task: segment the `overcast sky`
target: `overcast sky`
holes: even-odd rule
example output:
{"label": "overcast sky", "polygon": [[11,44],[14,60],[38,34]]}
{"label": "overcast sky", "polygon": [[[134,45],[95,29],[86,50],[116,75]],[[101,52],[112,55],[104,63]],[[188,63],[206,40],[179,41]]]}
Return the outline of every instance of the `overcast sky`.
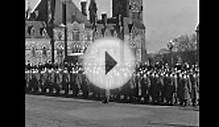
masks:
{"label": "overcast sky", "polygon": [[[148,53],[153,52],[153,53],[158,51],[162,48],[166,48],[166,45],[169,40],[179,35],[184,34],[189,34],[193,33],[197,24],[198,20],[198,0],[143,0],[144,14],[144,23],[146,27],[146,46]],[[98,9],[98,16],[99,18],[102,12],[106,12],[110,17],[111,15],[111,0],[96,0],[97,5]],[[36,4],[38,0],[29,0],[31,7],[32,7]],[[73,0],[76,5],[80,8],[80,0]],[[89,5],[90,0],[87,0]]]}

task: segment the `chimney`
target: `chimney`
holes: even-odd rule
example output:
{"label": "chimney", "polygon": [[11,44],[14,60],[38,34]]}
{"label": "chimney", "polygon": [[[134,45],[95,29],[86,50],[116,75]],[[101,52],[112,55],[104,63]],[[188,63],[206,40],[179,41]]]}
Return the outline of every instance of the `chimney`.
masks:
{"label": "chimney", "polygon": [[81,3],[81,11],[84,16],[87,16],[87,11],[86,4],[87,4],[86,0],[82,0]]}
{"label": "chimney", "polygon": [[102,13],[101,17],[102,15],[102,21],[104,26],[106,26],[107,22],[107,14],[106,13]]}

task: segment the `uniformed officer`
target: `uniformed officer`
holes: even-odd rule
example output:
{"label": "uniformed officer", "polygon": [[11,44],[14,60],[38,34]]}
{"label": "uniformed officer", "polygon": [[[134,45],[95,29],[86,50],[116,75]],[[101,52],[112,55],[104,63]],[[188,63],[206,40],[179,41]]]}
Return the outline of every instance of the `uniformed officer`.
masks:
{"label": "uniformed officer", "polygon": [[173,97],[174,101],[173,104],[178,104],[177,92],[178,82],[178,78],[177,73],[174,73],[173,76]]}
{"label": "uniformed officer", "polygon": [[197,105],[198,91],[196,78],[196,74],[191,74],[189,75],[191,82],[191,93],[192,105],[195,106]]}
{"label": "uniformed officer", "polygon": [[41,92],[42,94],[46,94],[46,90],[45,85],[46,87],[46,81],[48,77],[47,69],[45,65],[43,69],[41,72],[41,74],[40,78],[41,76],[40,81],[40,87],[41,85],[40,89],[41,87]]}
{"label": "uniformed officer", "polygon": [[152,75],[153,79],[152,77],[152,84],[151,88],[152,94],[152,102],[156,104],[160,103],[159,102],[160,90],[159,85],[160,87],[160,80],[158,75],[155,71]]}
{"label": "uniformed officer", "polygon": [[55,72],[53,67],[51,67],[50,72],[50,85],[49,83],[50,87],[49,85],[50,89],[50,94],[53,94],[54,93],[55,83]]}
{"label": "uniformed officer", "polygon": [[55,66],[54,75],[54,80],[53,87],[55,90],[55,95],[59,95],[60,93],[61,88],[60,87],[61,82],[60,79],[59,73],[60,73],[57,66],[56,68]]}
{"label": "uniformed officer", "polygon": [[63,83],[63,77],[64,71],[63,73],[64,70],[60,67],[58,67],[58,76],[57,80],[58,78],[57,83],[58,85],[60,90],[60,94],[61,96],[61,91],[64,90]]}
{"label": "uniformed officer", "polygon": [[82,77],[80,72],[79,71],[79,67],[76,71],[76,81],[77,93],[76,92],[77,96],[79,96],[81,88],[82,82]]}
{"label": "uniformed officer", "polygon": [[65,97],[66,96],[67,96],[69,92],[69,86],[70,78],[70,74],[68,72],[66,67],[65,66],[63,73],[63,78],[62,83]]}
{"label": "uniformed officer", "polygon": [[190,86],[189,87],[190,84],[187,76],[186,73],[184,73],[182,79],[182,83],[183,87],[182,85],[183,91],[183,103],[182,104],[183,106],[187,106],[189,101],[189,98]]}
{"label": "uniformed officer", "polygon": [[110,89],[108,88],[106,89],[104,89],[104,95],[103,102],[104,104],[108,104],[110,100]]}
{"label": "uniformed officer", "polygon": [[[46,76],[45,78],[44,89],[45,94],[50,94],[48,95],[52,94],[52,83],[51,82],[52,78],[52,74],[51,76],[52,71],[50,67],[49,66],[46,70],[45,74],[46,73],[45,77]],[[49,93],[47,93],[47,90],[49,90]]]}
{"label": "uniformed officer", "polygon": [[79,72],[81,75],[82,80],[81,84],[81,88],[83,95],[83,97],[87,99],[89,94],[89,89],[88,84],[89,82],[83,70]]}
{"label": "uniformed officer", "polygon": [[155,90],[154,86],[155,82],[155,78],[153,70],[150,72],[149,78],[151,83],[151,85],[149,89],[149,95],[151,98],[152,103],[154,103],[154,88]]}
{"label": "uniformed officer", "polygon": [[145,103],[148,103],[149,101],[149,92],[150,80],[147,74],[145,74],[144,73],[143,78],[141,81],[141,91],[142,89],[141,96],[142,96]]}
{"label": "uniformed officer", "polygon": [[197,93],[198,97],[197,95],[197,102],[198,100],[197,105],[199,105],[200,95],[200,82],[199,73],[199,69],[196,75],[197,88],[198,94]]}
{"label": "uniformed officer", "polygon": [[137,76],[135,72],[134,77],[133,75],[129,83],[129,92],[128,96],[129,98],[128,102],[136,102],[137,92],[136,93],[137,89],[136,85],[137,87],[136,82],[136,76]]}
{"label": "uniformed officer", "polygon": [[167,76],[166,81],[167,79],[166,90],[166,94],[167,92],[166,98],[166,102],[168,105],[172,105],[173,103],[173,99],[174,85],[174,81],[173,74],[171,73],[168,75]]}
{"label": "uniformed officer", "polygon": [[29,93],[29,88],[30,74],[30,69],[29,71],[26,67],[25,74],[25,92],[28,93]]}
{"label": "uniformed officer", "polygon": [[137,74],[135,78],[133,79],[135,83],[135,90],[134,88],[135,92],[134,97],[135,97],[135,101],[138,102],[140,101],[140,95],[139,97],[140,92],[139,88],[140,89],[142,77],[141,76],[142,71],[141,69],[138,73],[137,71]]}
{"label": "uniformed officer", "polygon": [[75,69],[74,66],[70,72],[70,86],[73,92],[72,96],[73,94],[73,97],[76,97],[78,93],[79,89],[77,86],[76,81],[76,76]]}
{"label": "uniformed officer", "polygon": [[164,97],[165,89],[164,78],[163,74],[160,73],[162,72],[158,72],[156,75],[156,77],[158,81],[157,80],[157,85],[158,91],[157,92],[159,93],[157,93],[159,97],[158,102],[159,100],[160,105],[162,103],[164,103],[164,99],[165,95]]}
{"label": "uniformed officer", "polygon": [[178,83],[177,92],[177,97],[180,105],[183,105],[183,77],[182,72],[180,72],[178,73],[179,77],[178,75],[178,80],[177,83],[178,81],[177,85]]}
{"label": "uniformed officer", "polygon": [[35,75],[37,82],[36,86],[37,84],[36,89],[36,93],[40,93],[40,80],[41,82],[40,77],[40,68],[38,66],[35,71]]}
{"label": "uniformed officer", "polygon": [[35,75],[36,71],[34,68],[31,73],[31,79],[29,84],[30,86],[30,92],[32,93],[36,93],[38,89],[37,90],[38,87],[37,86],[38,84],[37,79]]}

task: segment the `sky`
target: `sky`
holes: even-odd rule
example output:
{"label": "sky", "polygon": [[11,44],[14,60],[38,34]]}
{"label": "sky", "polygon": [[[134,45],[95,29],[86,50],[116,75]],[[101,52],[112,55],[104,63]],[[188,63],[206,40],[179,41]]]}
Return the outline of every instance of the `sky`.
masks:
{"label": "sky", "polygon": [[[199,15],[198,8],[198,0],[143,0],[143,19],[146,29],[146,35],[145,33],[146,41],[146,48],[148,53],[154,53],[158,52],[161,48],[166,48],[167,43],[172,39],[180,35],[185,34],[190,34],[194,33],[199,20],[198,15]],[[111,4],[111,0],[96,0],[98,11],[97,11],[99,19],[100,17],[102,12],[106,12],[108,16],[111,16],[111,8],[112,8]],[[29,0],[30,6],[33,8],[35,4],[36,4],[38,0]],[[73,0],[73,1],[79,8],[80,10],[80,1],[82,0]],[[88,6],[90,1],[90,0],[86,0],[88,1]]]}

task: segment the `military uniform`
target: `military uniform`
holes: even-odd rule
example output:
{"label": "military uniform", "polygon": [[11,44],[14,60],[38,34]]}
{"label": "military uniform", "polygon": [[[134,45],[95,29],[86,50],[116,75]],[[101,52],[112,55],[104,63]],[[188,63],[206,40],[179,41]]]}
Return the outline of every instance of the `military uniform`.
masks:
{"label": "military uniform", "polygon": [[135,78],[135,87],[136,85],[135,90],[135,98],[138,103],[141,99],[140,96],[140,94],[141,90],[140,92],[142,78],[139,72],[138,74]]}
{"label": "military uniform", "polygon": [[178,83],[178,79],[177,74],[174,74],[173,79],[173,94],[174,104],[178,104],[177,91]]}
{"label": "military uniform", "polygon": [[29,83],[30,87],[31,94],[32,93],[36,93],[38,89],[38,85],[37,87],[38,83],[35,73],[36,73],[36,70],[33,70],[31,76],[32,74],[31,78],[32,77]]}
{"label": "military uniform", "polygon": [[165,88],[166,86],[164,82],[165,81],[164,77],[160,74],[158,74],[157,79],[158,77],[157,81],[158,79],[157,85],[158,89],[159,103],[164,103],[165,95],[164,97],[165,93]]}
{"label": "military uniform", "polygon": [[181,73],[180,72],[179,77],[177,83],[178,81],[177,85],[178,83],[177,92],[177,97],[180,104],[181,105],[183,105],[183,78]]}
{"label": "military uniform", "polygon": [[41,83],[40,78],[40,69],[38,68],[35,73],[35,76],[37,81],[36,88],[36,92],[39,93],[40,91],[40,81]]}
{"label": "military uniform", "polygon": [[78,95],[79,89],[77,84],[76,83],[76,77],[77,75],[74,69],[73,69],[70,74],[70,85],[73,92],[73,97],[76,97]]}
{"label": "military uniform", "polygon": [[46,69],[45,76],[45,80],[43,88],[43,93],[47,94],[47,90],[49,90],[49,94],[53,93],[52,92],[51,81],[51,71],[49,68],[47,71]]}
{"label": "military uniform", "polygon": [[121,92],[121,88],[115,88],[117,89],[113,89],[112,88],[111,93],[113,97],[113,100],[116,101],[120,101],[120,97],[121,93],[119,92]]}
{"label": "military uniform", "polygon": [[195,106],[197,105],[198,93],[198,88],[197,84],[196,75],[192,74],[194,75],[190,75],[191,85],[191,93],[192,105]]}
{"label": "military uniform", "polygon": [[197,105],[199,105],[200,96],[200,92],[199,92],[200,90],[199,86],[200,88],[200,83],[199,74],[198,72],[196,77],[197,87],[197,102],[198,100]]}
{"label": "military uniform", "polygon": [[154,102],[153,97],[154,99],[154,91],[155,87],[154,89],[155,79],[153,74],[151,74],[150,73],[149,78],[151,84],[149,90],[149,95],[151,99],[152,102]]}
{"label": "military uniform", "polygon": [[40,94],[42,94],[43,86],[42,86],[44,82],[43,81],[43,75],[44,71],[42,67],[41,70],[39,73],[39,82],[38,80],[39,84],[39,90]]}
{"label": "military uniform", "polygon": [[82,75],[78,72],[77,71],[76,81],[77,93],[76,94],[78,95],[81,89],[82,81]]}
{"label": "military uniform", "polygon": [[151,92],[152,96],[152,102],[154,103],[158,103],[159,102],[160,90],[160,80],[157,74],[153,76],[155,77],[152,78],[152,83],[151,90],[152,94]]}
{"label": "military uniform", "polygon": [[81,74],[82,80],[81,88],[82,90],[83,96],[84,98],[88,98],[89,92],[88,84],[89,82],[85,74],[83,73]]}
{"label": "military uniform", "polygon": [[142,90],[141,94],[142,98],[143,96],[144,102],[148,102],[149,100],[149,92],[150,80],[148,76],[146,76],[146,73],[143,77],[143,79],[141,81],[141,92]]}
{"label": "military uniform", "polygon": [[183,105],[186,106],[187,106],[189,99],[190,88],[189,84],[190,86],[189,80],[187,76],[188,75],[184,75],[182,81],[183,81],[182,85],[183,85],[182,89],[183,87]]}
{"label": "military uniform", "polygon": [[30,72],[31,71],[27,70],[25,72],[25,92],[28,93],[29,93],[29,88],[30,76]]}
{"label": "military uniform", "polygon": [[103,103],[107,104],[108,102],[109,104],[110,98],[110,89],[104,89],[104,96]]}
{"label": "military uniform", "polygon": [[173,87],[174,83],[174,82],[172,74],[169,74],[171,75],[167,75],[165,78],[165,82],[166,80],[165,85],[165,95],[166,103],[168,104],[172,104],[173,102],[172,98],[173,100],[173,95],[174,85]]}
{"label": "military uniform", "polygon": [[70,75],[66,69],[65,69],[63,73],[63,77],[62,84],[65,96],[67,96],[69,92],[69,85],[70,79]]}
{"label": "military uniform", "polygon": [[52,67],[50,74],[50,88],[51,92],[49,93],[53,94],[54,92],[55,87],[56,85],[55,78],[55,74],[56,74],[53,68]]}
{"label": "military uniform", "polygon": [[57,70],[55,70],[54,75],[54,79],[53,88],[54,88],[56,93],[54,94],[59,95],[60,93],[60,89],[61,91],[60,86],[59,84],[61,83],[60,80],[59,71]]}
{"label": "military uniform", "polygon": [[128,97],[129,95],[129,102],[134,102],[137,96],[137,89],[136,84],[137,86],[136,82],[136,78],[137,77],[133,76],[130,81],[129,84],[129,90],[130,88],[129,92]]}

